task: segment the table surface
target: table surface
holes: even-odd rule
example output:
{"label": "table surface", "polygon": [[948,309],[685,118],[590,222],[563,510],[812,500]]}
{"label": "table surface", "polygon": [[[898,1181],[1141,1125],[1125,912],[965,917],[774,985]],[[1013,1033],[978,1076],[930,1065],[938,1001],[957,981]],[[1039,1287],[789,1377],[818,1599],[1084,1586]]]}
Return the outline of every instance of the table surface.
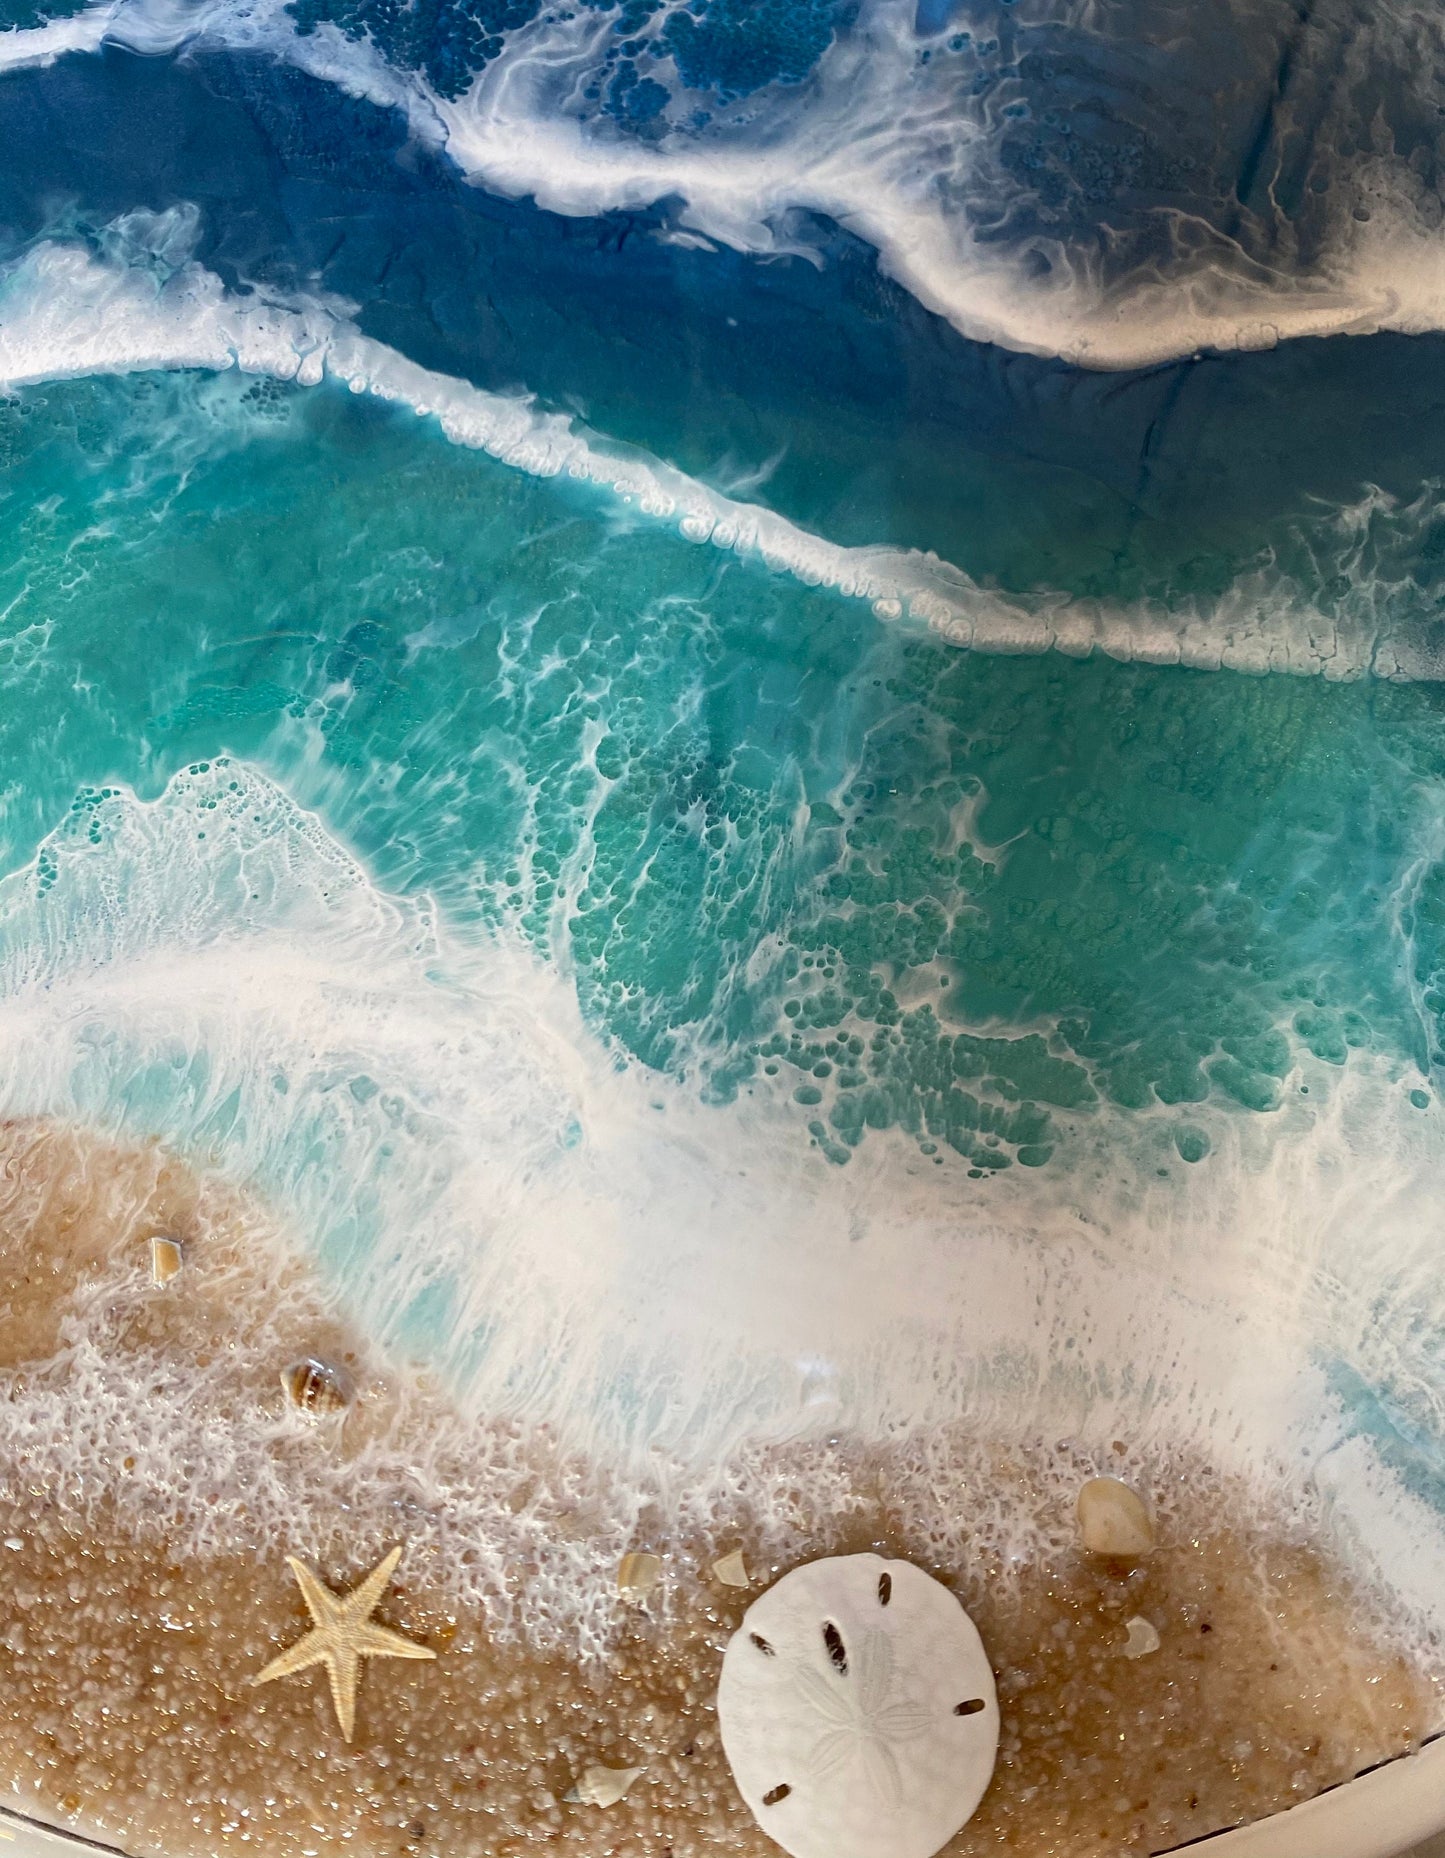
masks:
{"label": "table surface", "polygon": [[[0,1817],[0,1858],[72,1858],[75,1848],[70,1840],[52,1835],[43,1827],[4,1815]],[[1402,1854],[1400,1858],[1445,1858],[1445,1831]],[[97,1844],[91,1846],[96,1858],[109,1858],[113,1848]]]}

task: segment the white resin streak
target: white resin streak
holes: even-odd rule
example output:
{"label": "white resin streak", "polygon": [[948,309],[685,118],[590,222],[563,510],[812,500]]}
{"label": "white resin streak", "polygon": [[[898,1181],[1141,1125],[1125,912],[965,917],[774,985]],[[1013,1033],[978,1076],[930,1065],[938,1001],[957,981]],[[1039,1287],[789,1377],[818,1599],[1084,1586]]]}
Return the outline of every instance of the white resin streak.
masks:
{"label": "white resin streak", "polygon": [[[435,419],[448,438],[538,477],[565,477],[597,485],[637,518],[669,525],[690,542],[738,553],[813,585],[869,601],[879,619],[920,622],[957,645],[990,652],[1046,653],[1257,673],[1282,672],[1338,679],[1435,677],[1438,663],[1381,630],[1369,610],[1352,626],[1323,618],[1287,579],[1262,572],[1241,577],[1222,598],[1206,603],[1116,605],[1049,594],[1010,595],[981,586],[936,554],[887,546],[845,547],[803,529],[775,511],[726,496],[639,449],[612,444],[559,414],[541,412],[529,397],[494,394],[421,366],[358,332],[336,302],[228,295],[219,280],[196,263],[183,264],[162,279],[144,264],[103,262],[76,246],[53,242],[37,246],[0,279],[0,386],[14,390],[46,380],[170,369],[240,370],[313,386],[328,378]],[[141,235],[152,248],[184,243],[190,221],[179,208],[170,215],[127,215],[114,242]]]}
{"label": "white resin streak", "polygon": [[[826,215],[877,249],[883,269],[967,337],[1099,369],[1137,368],[1207,350],[1249,352],[1301,337],[1439,330],[1445,320],[1445,243],[1410,168],[1381,151],[1359,158],[1343,181],[1360,212],[1342,215],[1332,247],[1303,273],[1252,262],[1220,234],[1214,260],[1198,258],[1106,288],[1082,260],[1051,244],[1048,277],[970,232],[962,202],[994,157],[995,122],[960,111],[957,91],[918,64],[914,0],[864,0],[857,26],[828,49],[809,82],[754,99],[750,131],[700,142],[672,134],[659,144],[596,133],[572,108],[612,21],[584,7],[541,18],[510,36],[508,47],[458,99],[443,99],[419,75],[394,68],[367,39],[350,39],[329,22],[301,36],[279,0],[112,0],[65,21],[0,35],[0,71],[98,47],[106,39],[152,55],[194,42],[265,51],[380,106],[404,110],[414,135],[446,153],[479,186],[571,216],[681,201],[675,238],[716,242],[759,254],[809,250],[796,225],[799,212]],[[1381,14],[1377,29],[1397,44],[1416,43],[1421,72],[1441,55],[1438,22],[1409,1]],[[1087,4],[1058,0],[1048,15],[1086,31]]]}

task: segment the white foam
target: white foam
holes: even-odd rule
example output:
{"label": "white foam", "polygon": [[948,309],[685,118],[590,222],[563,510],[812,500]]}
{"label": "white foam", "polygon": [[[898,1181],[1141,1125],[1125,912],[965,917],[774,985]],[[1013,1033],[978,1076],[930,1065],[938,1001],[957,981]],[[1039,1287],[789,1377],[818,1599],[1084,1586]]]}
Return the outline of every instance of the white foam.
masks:
{"label": "white foam", "polygon": [[[35,865],[0,884],[0,1103],[5,1114],[49,1114],[131,1134],[156,1131],[258,1189],[343,1287],[368,1331],[437,1362],[470,1412],[546,1423],[562,1443],[633,1477],[667,1453],[696,1487],[751,1447],[841,1431],[894,1439],[964,1418],[983,1435],[1129,1439],[1139,1451],[1198,1450],[1220,1467],[1278,1487],[1313,1473],[1348,1532],[1440,1629],[1445,1602],[1411,1573],[1439,1551],[1440,1519],[1396,1492],[1394,1476],[1349,1436],[1326,1372],[1336,1358],[1442,1398],[1425,1340],[1445,1315],[1430,1199],[1445,1150],[1441,1111],[1401,1114],[1401,1084],[1382,1062],[1356,1058],[1342,1076],[1320,1065],[1274,1117],[1198,1107],[1215,1147],[1208,1165],[1161,1181],[1155,1171],[1171,1112],[1062,1117],[1060,1165],[995,1179],[984,1212],[958,1171],[933,1169],[909,1142],[878,1136],[843,1171],[808,1150],[803,1113],[762,1085],[727,1109],[703,1107],[687,1084],[625,1063],[584,1027],[566,981],[518,948],[451,930],[427,904],[387,899],[312,817],[253,769],[223,762],[179,777],[151,804],[121,791],[45,845]],[[1409,1329],[1379,1317],[1383,1259],[1413,1317]]]}
{"label": "white foam", "polygon": [[[1085,258],[1042,236],[1020,252],[974,232],[969,202],[991,223],[1007,208],[1007,182],[994,161],[1002,94],[975,106],[965,90],[917,62],[916,0],[867,0],[856,27],[831,45],[808,82],[749,99],[734,129],[702,137],[676,132],[647,143],[582,120],[577,105],[611,21],[590,8],[548,15],[509,35],[507,48],[458,100],[443,98],[420,75],[392,67],[368,39],[350,39],[328,22],[299,35],[281,0],[112,0],[65,21],[0,36],[0,70],[116,42],[151,55],[199,40],[271,53],[373,104],[405,110],[415,135],[444,150],[477,185],[572,216],[682,202],[675,239],[711,240],[760,255],[811,249],[796,227],[800,211],[829,217],[876,248],[884,270],[967,337],[1092,368],[1133,369],[1207,350],[1251,351],[1300,337],[1439,330],[1445,323],[1445,254],[1437,209],[1408,165],[1381,153],[1357,159],[1346,182],[1360,215],[1340,214],[1332,245],[1307,268],[1259,263],[1227,236],[1179,215],[1178,260],[1106,286]],[[1417,41],[1421,72],[1442,54],[1428,11],[1407,4],[1395,10],[1396,42]],[[1062,23],[1088,9],[1055,4],[1037,9],[1039,23]]]}
{"label": "white foam", "polygon": [[[286,55],[345,87],[407,103],[418,134],[437,136],[464,172],[496,193],[530,196],[554,212],[587,215],[681,198],[687,227],[743,251],[770,252],[794,247],[790,219],[800,209],[827,216],[875,247],[885,270],[969,338],[1101,369],[1135,368],[1209,349],[1252,350],[1300,337],[1438,328],[1445,294],[1445,245],[1410,228],[1407,199],[1383,159],[1372,169],[1375,219],[1350,226],[1338,250],[1311,272],[1293,274],[1252,264],[1223,236],[1210,241],[1218,254],[1107,288],[1057,242],[1035,241],[1023,255],[975,234],[966,207],[978,171],[989,166],[998,129],[996,99],[985,113],[917,63],[913,0],[872,0],[854,31],[834,42],[809,85],[770,100],[763,116],[730,142],[666,138],[661,146],[597,135],[558,107],[558,66],[591,67],[598,28],[583,17],[523,33],[457,103],[438,98],[419,80],[399,93],[374,54],[336,36],[296,44]],[[1042,252],[1050,263],[1046,281],[1033,261]]]}
{"label": "white foam", "polygon": [[835,544],[760,505],[727,496],[639,449],[609,443],[563,415],[540,411],[529,396],[495,394],[426,368],[358,332],[337,300],[229,294],[215,275],[179,257],[195,228],[193,209],[125,215],[107,233],[108,261],[58,240],[41,243],[0,277],[0,386],[12,390],[48,380],[169,369],[244,370],[311,387],[329,379],[436,419],[447,437],[534,476],[588,482],[611,496],[623,514],[668,525],[689,541],[728,550],[813,585],[870,601],[880,619],[920,622],[958,645],[994,652],[1059,652],[1212,669],[1321,675],[1331,679],[1435,677],[1442,672],[1438,652],[1393,631],[1367,598],[1340,619],[1324,619],[1285,575],[1266,567],[1237,581],[1219,601],[1125,607],[1049,594],[1006,594],[983,587],[932,552]]}
{"label": "white foam", "polygon": [[13,28],[0,32],[0,73],[30,66],[47,65],[70,53],[97,51],[105,40],[117,10],[113,4],[90,6],[73,16],[55,19],[33,28]]}
{"label": "white foam", "polygon": [[[48,65],[69,54],[98,52],[106,43],[118,44],[145,55],[162,55],[204,35],[224,36],[231,9],[228,0],[97,0],[68,16],[50,19],[38,26],[0,31],[0,73],[38,65]],[[245,16],[243,8],[236,13],[237,23]]]}
{"label": "white foam", "polygon": [[[582,86],[595,76],[610,19],[587,8],[552,14],[510,34],[506,48],[455,101],[441,97],[421,76],[392,67],[370,41],[350,39],[329,23],[300,36],[278,0],[213,0],[198,13],[178,14],[172,0],[117,0],[109,32],[144,49],[174,45],[182,33],[271,52],[360,98],[406,111],[414,134],[449,154],[469,180],[569,216],[682,202],[677,236],[703,238],[762,255],[810,249],[796,226],[800,211],[827,216],[876,248],[885,271],[969,338],[1099,369],[1137,368],[1207,350],[1251,351],[1300,337],[1439,330],[1445,301],[1445,241],[1413,170],[1381,153],[1356,161],[1346,183],[1362,217],[1341,213],[1332,246],[1308,268],[1259,263],[1227,236],[1179,214],[1178,260],[1106,286],[1087,259],[1042,236],[1021,252],[975,232],[975,217],[991,224],[1007,213],[1009,182],[994,160],[1005,93],[977,102],[937,65],[919,66],[914,0],[866,0],[856,26],[833,43],[808,81],[750,98],[731,130],[716,125],[705,138],[677,131],[646,142],[581,119]],[[1420,72],[1442,56],[1438,30],[1425,8],[1397,7],[1391,43],[1418,42]],[[1037,24],[1065,24],[1088,9],[1055,2],[1035,9]]]}

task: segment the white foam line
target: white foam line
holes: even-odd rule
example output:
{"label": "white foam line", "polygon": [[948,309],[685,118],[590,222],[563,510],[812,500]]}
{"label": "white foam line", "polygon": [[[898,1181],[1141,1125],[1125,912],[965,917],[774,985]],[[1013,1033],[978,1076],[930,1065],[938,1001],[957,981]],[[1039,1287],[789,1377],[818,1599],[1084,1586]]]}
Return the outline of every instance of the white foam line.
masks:
{"label": "white foam line", "polygon": [[8,32],[0,32],[0,71],[19,71],[28,65],[50,65],[70,52],[98,52],[117,12],[116,6],[90,6],[66,19],[47,20],[43,26],[14,27]]}
{"label": "white foam line", "polygon": [[[216,276],[192,262],[170,272],[146,264],[102,262],[79,246],[50,242],[36,247],[0,280],[0,384],[9,390],[58,379],[180,369],[240,370],[313,386],[329,378],[436,419],[448,438],[539,478],[567,477],[607,490],[625,512],[670,526],[691,542],[727,550],[813,585],[869,601],[880,620],[920,622],[959,646],[998,653],[1059,653],[1252,673],[1281,672],[1346,680],[1368,675],[1400,679],[1440,675],[1435,661],[1383,635],[1370,614],[1350,628],[1322,618],[1286,579],[1262,573],[1242,579],[1212,604],[1115,606],[1053,594],[1011,595],[984,588],[930,551],[835,544],[760,506],[728,497],[641,450],[608,443],[561,414],[541,412],[529,396],[496,394],[423,367],[358,331],[336,302],[229,295]],[[132,214],[149,257],[181,243],[192,220],[179,208],[169,215]],[[125,247],[127,219],[108,235],[113,246]]]}
{"label": "white foam line", "polygon": [[[71,53],[93,53],[109,42],[151,56],[165,54],[206,36],[225,42],[232,16],[227,0],[100,0],[67,17],[50,19],[38,27],[0,31],[0,72],[51,63]],[[262,0],[255,21],[247,21],[243,13],[233,20],[239,36],[247,39],[263,15],[272,38],[290,31],[291,27],[278,0]]]}
{"label": "white foam line", "polygon": [[[763,254],[808,249],[789,228],[799,210],[829,217],[877,249],[883,269],[968,338],[1100,370],[1135,369],[1206,351],[1247,352],[1306,337],[1439,330],[1445,320],[1445,243],[1409,202],[1413,174],[1381,157],[1359,160],[1350,179],[1367,220],[1348,219],[1314,271],[1273,270],[1250,260],[1222,234],[1210,234],[1214,259],[1196,256],[1109,288],[1055,240],[1020,257],[972,235],[960,201],[999,182],[994,161],[997,124],[918,62],[913,0],[865,0],[856,29],[834,41],[808,84],[750,100],[746,131],[703,141],[676,132],[655,143],[598,132],[575,114],[576,94],[599,66],[610,19],[583,9],[522,28],[460,99],[444,99],[418,74],[396,69],[370,41],[350,39],[329,22],[301,36],[279,4],[214,0],[206,29],[223,43],[265,48],[352,95],[406,112],[414,135],[445,151],[472,182],[564,215],[587,216],[681,200],[683,226],[739,250]],[[159,0],[126,0],[122,18],[145,20]],[[1038,276],[1037,257],[1049,259],[1048,278]]]}
{"label": "white foam line", "polygon": [[32,66],[47,65],[70,53],[97,51],[104,41],[118,10],[115,4],[92,6],[70,17],[54,19],[31,29],[14,28],[0,33],[0,73]]}
{"label": "white foam line", "polygon": [[51,243],[36,248],[12,273],[0,295],[0,380],[9,390],[62,378],[184,368],[245,371],[316,386],[327,377],[437,420],[448,438],[539,478],[566,477],[606,488],[624,508],[675,527],[684,538],[760,559],[768,567],[873,603],[881,618],[897,619],[907,612],[962,642],[1036,651],[1055,641],[1025,609],[984,591],[935,556],[888,548],[844,548],[804,531],[774,511],[726,497],[640,450],[606,445],[560,414],[540,412],[530,397],[494,394],[421,366],[360,333],[331,306],[314,300],[301,305],[229,296],[215,275],[192,263],[162,282],[143,267],[105,265],[75,246]]}
{"label": "white foam line", "polygon": [[[878,250],[883,269],[967,338],[1098,370],[1138,369],[1205,351],[1250,352],[1290,339],[1440,328],[1445,291],[1445,248],[1362,229],[1319,275],[1256,274],[1219,262],[1194,264],[1174,275],[1131,280],[1116,293],[1104,290],[1056,252],[1055,279],[1044,283],[999,249],[976,241],[908,174],[895,173],[869,156],[883,126],[837,120],[824,146],[822,125],[811,124],[807,159],[790,143],[754,149],[657,151],[635,143],[601,143],[572,119],[545,116],[535,104],[511,109],[505,72],[487,73],[460,103],[447,103],[417,79],[402,99],[419,134],[440,123],[442,144],[468,177],[505,196],[528,196],[555,212],[589,215],[681,197],[687,225],[738,250],[764,252],[789,249],[778,228],[799,208],[830,218]],[[303,40],[287,55],[336,83],[366,91],[368,79],[357,80],[358,51],[339,36],[325,47]],[[858,104],[859,91],[839,79],[840,98]],[[938,160],[958,160],[958,150],[939,148]]]}

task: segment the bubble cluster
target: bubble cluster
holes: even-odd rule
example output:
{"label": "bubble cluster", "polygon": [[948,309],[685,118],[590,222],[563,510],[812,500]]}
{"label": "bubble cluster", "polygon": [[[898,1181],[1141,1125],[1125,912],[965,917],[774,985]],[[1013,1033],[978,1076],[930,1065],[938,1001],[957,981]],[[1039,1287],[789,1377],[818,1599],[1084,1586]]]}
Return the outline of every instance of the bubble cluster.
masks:
{"label": "bubble cluster", "polygon": [[[1443,1043],[1434,804],[1445,763],[1429,688],[1193,675],[1175,668],[959,653],[846,602],[599,506],[589,490],[534,482],[347,395],[291,393],[286,422],[253,405],[250,386],[175,382],[56,386],[23,432],[36,499],[1,566],[17,646],[43,623],[45,646],[27,648],[0,754],[26,775],[6,830],[24,856],[64,818],[95,845],[110,794],[85,777],[99,761],[144,790],[159,770],[128,733],[132,707],[148,718],[162,770],[213,754],[219,737],[318,808],[392,889],[436,896],[455,918],[513,932],[566,974],[589,1023],[625,1053],[697,1086],[709,1099],[773,1098],[807,1144],[840,1163],[887,1129],[983,1184],[1008,1166],[1046,1166],[1099,1106],[1187,1121],[1190,1106],[1268,1116],[1302,1089],[1301,1064],[1343,1065],[1357,1051],[1424,1073]],[[1375,513],[1345,539],[1394,576],[1435,505]],[[158,415],[190,433],[186,481],[158,490],[147,424]],[[119,675],[109,653],[118,613],[154,646]],[[52,752],[37,770],[25,717],[44,717]],[[159,550],[185,601],[156,596]],[[267,587],[269,621],[259,637],[249,588]],[[43,845],[36,882],[53,884],[57,849]],[[1182,1160],[1207,1160],[1194,1134],[1183,1134]],[[188,392],[204,418],[179,419]]]}

